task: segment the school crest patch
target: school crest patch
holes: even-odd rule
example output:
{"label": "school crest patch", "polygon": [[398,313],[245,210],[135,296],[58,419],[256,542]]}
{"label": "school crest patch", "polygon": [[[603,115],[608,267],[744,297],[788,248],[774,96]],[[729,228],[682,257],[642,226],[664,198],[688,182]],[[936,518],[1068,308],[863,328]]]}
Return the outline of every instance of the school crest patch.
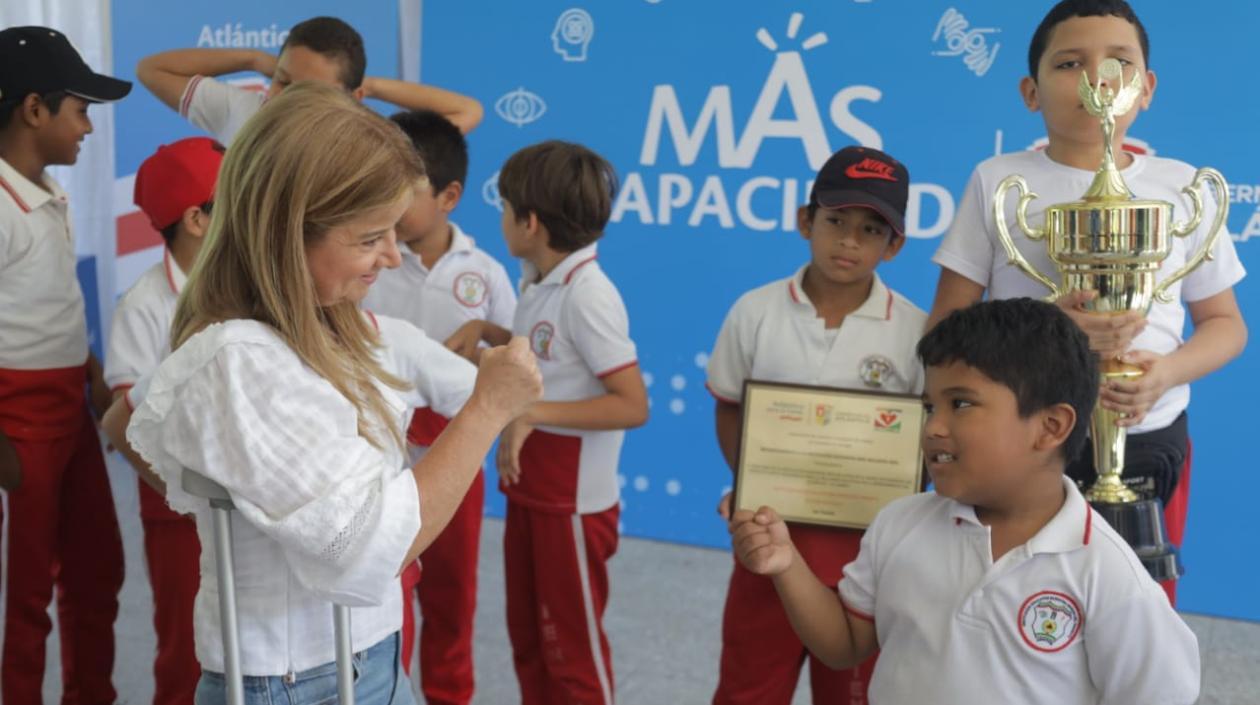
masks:
{"label": "school crest patch", "polygon": [[532,350],[539,359],[546,360],[550,360],[550,350],[555,331],[553,324],[547,321],[541,321],[532,328],[529,338]]}
{"label": "school crest patch", "polygon": [[484,277],[476,272],[465,272],[460,274],[454,279],[453,292],[457,300],[466,307],[475,307],[484,302],[488,289],[488,285]]}
{"label": "school crest patch", "polygon": [[1066,648],[1075,640],[1082,626],[1083,616],[1078,604],[1072,597],[1057,591],[1043,590],[1027,598],[1019,610],[1018,626],[1024,642],[1037,651],[1048,653],[1058,652]]}
{"label": "school crest patch", "polygon": [[891,360],[881,355],[871,355],[862,359],[859,365],[859,376],[868,387],[881,388],[889,381],[897,376],[897,371]]}

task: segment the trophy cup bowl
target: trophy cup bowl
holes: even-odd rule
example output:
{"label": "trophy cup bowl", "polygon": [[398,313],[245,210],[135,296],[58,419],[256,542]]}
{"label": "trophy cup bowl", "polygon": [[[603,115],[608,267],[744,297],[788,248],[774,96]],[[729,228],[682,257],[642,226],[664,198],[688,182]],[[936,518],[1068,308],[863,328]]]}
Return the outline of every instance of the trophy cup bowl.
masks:
{"label": "trophy cup bowl", "polygon": [[[1172,223],[1172,204],[1166,201],[1133,199],[1114,162],[1112,144],[1115,117],[1130,109],[1142,89],[1140,73],[1116,93],[1102,79],[1122,84],[1119,63],[1109,59],[1099,69],[1099,84],[1091,85],[1084,71],[1078,88],[1086,109],[1103,120],[1104,158],[1092,184],[1081,200],[1047,206],[1043,227],[1030,226],[1027,214],[1029,204],[1037,198],[1020,175],[1010,175],[997,186],[992,213],[1000,241],[1010,262],[1050,290],[1050,301],[1079,290],[1096,291],[1098,296],[1084,305],[1087,311],[1105,315],[1136,311],[1146,315],[1154,302],[1170,302],[1169,289],[1209,257],[1228,215],[1228,188],[1222,175],[1214,169],[1201,168],[1183,192],[1192,205],[1191,217],[1185,222]],[[1097,481],[1085,493],[1086,500],[1127,540],[1156,580],[1176,579],[1182,572],[1175,547],[1169,545],[1162,521],[1162,507],[1157,499],[1140,497],[1122,482],[1126,429],[1117,425],[1121,414],[1098,406],[1093,413],[1090,430]],[[1186,237],[1200,226],[1204,210],[1200,193],[1205,183],[1212,183],[1218,204],[1207,238],[1183,266],[1159,282],[1156,275],[1171,252],[1174,237]],[[1049,257],[1061,277],[1058,283],[1032,266],[1015,245],[1007,224],[1006,197],[1012,188],[1020,193],[1015,212],[1016,225],[1031,241],[1044,240]],[[1134,379],[1144,374],[1140,367],[1108,358],[1099,364],[1103,381]]]}

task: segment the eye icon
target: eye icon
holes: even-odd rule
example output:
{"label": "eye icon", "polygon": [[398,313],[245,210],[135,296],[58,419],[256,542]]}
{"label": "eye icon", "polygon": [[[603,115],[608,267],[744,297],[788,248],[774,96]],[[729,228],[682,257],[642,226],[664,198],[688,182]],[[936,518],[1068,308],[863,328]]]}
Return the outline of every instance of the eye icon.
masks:
{"label": "eye icon", "polygon": [[503,209],[502,201],[499,193],[498,186],[499,171],[495,171],[483,184],[482,189],[482,196],[484,201],[489,205],[501,212]]}
{"label": "eye icon", "polygon": [[495,109],[498,115],[506,121],[520,127],[538,120],[546,113],[546,104],[540,96],[526,90],[522,87],[507,93],[498,99],[495,104]]}

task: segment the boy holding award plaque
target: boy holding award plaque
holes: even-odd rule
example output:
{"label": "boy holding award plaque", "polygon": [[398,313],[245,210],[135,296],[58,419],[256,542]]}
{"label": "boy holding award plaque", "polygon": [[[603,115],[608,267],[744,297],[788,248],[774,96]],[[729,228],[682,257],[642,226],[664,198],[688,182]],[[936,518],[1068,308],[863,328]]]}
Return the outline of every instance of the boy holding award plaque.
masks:
{"label": "boy holding award plaque", "polygon": [[1059,307],[1025,298],[984,302],[956,312],[930,330],[917,347],[926,370],[923,396],[927,417],[922,433],[923,453],[936,490],[893,501],[881,510],[865,533],[858,558],[845,566],[837,592],[806,567],[795,534],[772,507],[736,511],[730,526],[736,557],[752,572],[770,576],[794,628],[811,653],[833,668],[846,668],[881,650],[869,690],[871,703],[1019,703],[1026,705],[1073,703],[1194,703],[1199,693],[1199,653],[1195,635],[1177,615],[1126,542],[1091,508],[1064,472],[1068,459],[1080,452],[1097,394],[1099,367],[1086,336]]}
{"label": "boy holding award plaque", "polygon": [[[905,242],[904,219],[909,180],[907,169],[893,157],[874,149],[848,147],[834,154],[818,173],[807,205],[798,210],[798,228],[810,246],[811,260],[793,275],[745,293],[734,305],[723,324],[708,366],[708,388],[716,399],[716,430],[720,448],[733,471],[742,435],[741,418],[749,401],[744,394],[746,381],[810,385],[838,390],[866,390],[884,396],[920,393],[923,375],[913,349],[922,332],[927,314],[886,286],[874,271],[879,263],[893,259]],[[804,661],[809,657],[812,694],[816,703],[863,703],[875,658],[838,673],[807,653],[778,603],[772,582],[735,564],[723,616],[723,650],[715,704],[742,703],[773,704],[790,702]],[[862,534],[860,529],[792,524],[792,531],[807,565],[821,581],[834,585],[843,565],[856,557]],[[816,429],[834,420],[836,405],[812,403],[806,422]],[[916,450],[914,477],[906,487],[912,492],[918,489]],[[727,495],[720,511],[729,516],[731,499]]]}
{"label": "boy holding award plaque", "polygon": [[[1085,331],[1105,366],[1099,414],[1109,414],[1128,438],[1118,442],[1123,483],[1138,496],[1158,498],[1166,507],[1170,542],[1181,543],[1188,483],[1179,476],[1190,468],[1186,410],[1189,400],[1189,383],[1223,366],[1243,349],[1247,332],[1231,288],[1245,275],[1228,233],[1221,233],[1225,196],[1218,181],[1216,198],[1198,196],[1202,188],[1193,168],[1183,162],[1122,150],[1123,141],[1138,112],[1150,106],[1157,80],[1148,66],[1149,44],[1146,31],[1132,9],[1122,0],[1064,0],[1048,13],[1034,34],[1029,51],[1029,74],[1019,84],[1025,106],[1042,114],[1048,137],[1047,149],[1000,155],[980,164],[971,177],[954,222],[933,259],[942,267],[931,318],[933,322],[984,297],[1045,296],[1047,289],[1010,260],[1013,253],[1048,278],[1059,274],[1045,243],[1029,238],[1023,228],[1027,223],[1035,234],[1054,229],[1044,213],[1078,207],[1065,201],[1098,204],[1095,210],[1124,215],[1143,205],[1162,201],[1172,204],[1177,221],[1155,223],[1132,242],[1156,240],[1171,230],[1171,248],[1147,284],[1128,292],[1136,299],[1155,295],[1148,314],[1103,302],[1111,287],[1097,284],[1085,287],[1105,291],[1069,291],[1056,302]],[[1024,177],[1036,200],[1007,203],[995,216],[996,186],[1012,173]],[[1084,487],[1094,482],[1099,469],[1089,451],[1069,460],[1067,474]],[[1115,105],[1114,127],[1085,96]],[[998,230],[1007,223],[1013,239],[1010,254],[1000,242]],[[1194,334],[1183,340],[1187,309],[1193,324]],[[1199,252],[1211,254],[1194,269]],[[1170,599],[1175,597],[1171,581],[1166,586]],[[1193,268],[1182,280],[1174,281],[1187,268]],[[1021,210],[1031,202],[1025,223]]]}

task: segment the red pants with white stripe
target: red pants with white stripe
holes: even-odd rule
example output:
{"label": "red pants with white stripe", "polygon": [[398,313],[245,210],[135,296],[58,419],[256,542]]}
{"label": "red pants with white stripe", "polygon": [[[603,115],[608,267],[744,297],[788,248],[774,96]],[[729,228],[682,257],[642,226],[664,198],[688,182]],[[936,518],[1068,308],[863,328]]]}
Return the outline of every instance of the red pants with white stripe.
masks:
{"label": "red pants with white stripe", "polygon": [[139,481],[140,511],[144,535],[146,563],[154,604],[153,624],[157,639],[157,653],[153,668],[155,687],[153,705],[192,705],[201,670],[195,655],[193,619],[194,605],[200,578],[200,546],[194,519],[170,511],[163,497],[142,481]]}
{"label": "red pants with white stripe", "polygon": [[[791,702],[800,674],[801,665],[808,661],[813,702],[818,705],[865,705],[866,694],[876,659],[874,654],[857,668],[834,671],[811,655],[794,632],[771,579],[751,573],[735,560],[724,612],[719,683],[713,699],[714,705],[787,705]],[[815,575],[833,590],[842,576],[842,568],[857,556],[863,532],[792,524],[790,530],[793,542]]]}
{"label": "red pants with white stripe", "polygon": [[[1183,547],[1184,532],[1188,514],[1188,507],[1192,462],[1192,444],[1187,440],[1187,452],[1183,468],[1177,485],[1164,509],[1164,520],[1169,542],[1179,548]],[[1176,604],[1177,580],[1160,582],[1171,604],[1175,608]]]}
{"label": "red pants with white stripe", "polygon": [[71,435],[45,439],[10,437],[23,467],[22,485],[5,494],[5,537],[3,649],[0,656],[0,698],[5,703],[27,705],[41,703],[45,661],[45,642],[53,624],[46,611],[56,589],[64,705],[111,705],[117,696],[111,681],[115,650],[113,629],[124,572],[122,546],[107,473],[94,423],[84,408],[80,428]]}
{"label": "red pants with white stripe", "polygon": [[420,634],[420,662],[421,688],[428,705],[466,705],[471,702],[474,690],[473,635],[476,604],[478,558],[485,489],[484,476],[479,473],[447,527],[422,554],[423,577],[418,568],[409,567],[403,576],[404,618],[402,633],[402,655],[404,667],[409,671],[415,643],[415,627],[411,595],[413,590],[419,601],[422,619]]}
{"label": "red pants with white stripe", "polygon": [[504,539],[508,631],[513,649],[513,658],[524,705],[612,705],[614,688],[610,646],[601,623],[610,592],[606,563],[617,550],[619,507],[591,514],[552,513],[529,508],[508,499]]}

